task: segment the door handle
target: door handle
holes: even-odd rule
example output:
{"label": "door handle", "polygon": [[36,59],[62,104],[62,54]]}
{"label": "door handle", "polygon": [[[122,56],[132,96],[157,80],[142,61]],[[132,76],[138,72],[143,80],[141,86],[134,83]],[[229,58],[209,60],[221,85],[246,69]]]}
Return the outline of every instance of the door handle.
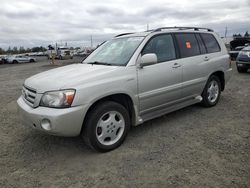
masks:
{"label": "door handle", "polygon": [[172,67],[172,68],[176,68],[181,67],[181,65],[177,63],[174,63]]}
{"label": "door handle", "polygon": [[206,55],[204,58],[204,61],[208,61],[209,59],[208,55],[207,57]]}

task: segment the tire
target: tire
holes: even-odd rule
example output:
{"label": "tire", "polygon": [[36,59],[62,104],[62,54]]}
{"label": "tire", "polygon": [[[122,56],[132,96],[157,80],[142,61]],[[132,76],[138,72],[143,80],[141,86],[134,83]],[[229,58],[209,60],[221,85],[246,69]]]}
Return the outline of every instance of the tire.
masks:
{"label": "tire", "polygon": [[237,67],[237,71],[240,73],[244,73],[247,72],[247,69],[241,68],[242,67]]}
{"label": "tire", "polygon": [[203,99],[201,103],[202,105],[206,107],[210,107],[215,106],[218,102],[220,98],[221,92],[221,84],[220,80],[217,76],[213,75],[208,79],[208,80],[204,89],[202,93],[202,97]]}
{"label": "tire", "polygon": [[35,62],[35,60],[34,59],[30,59],[30,63]]}
{"label": "tire", "polygon": [[102,152],[107,152],[116,148],[120,146],[123,142],[130,128],[130,119],[129,114],[125,107],[118,103],[110,101],[105,101],[107,102],[100,103],[93,107],[87,115],[85,123],[81,135],[87,145],[91,148],[97,151]]}
{"label": "tire", "polygon": [[18,61],[17,60],[13,60],[13,64],[18,64]]}

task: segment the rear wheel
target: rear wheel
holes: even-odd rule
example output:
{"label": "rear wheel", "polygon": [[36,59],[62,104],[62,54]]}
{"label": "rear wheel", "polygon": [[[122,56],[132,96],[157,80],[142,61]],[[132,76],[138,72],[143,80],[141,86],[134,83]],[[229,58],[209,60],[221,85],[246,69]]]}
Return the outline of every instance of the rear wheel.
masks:
{"label": "rear wheel", "polygon": [[118,103],[110,101],[106,101],[97,105],[88,113],[82,134],[82,136],[86,144],[93,149],[102,152],[106,152],[114,149],[120,146],[124,140],[130,128],[130,120],[128,112],[125,107],[124,107]]}
{"label": "rear wheel", "polygon": [[221,91],[221,84],[220,80],[217,76],[213,75],[208,79],[208,80],[206,85],[202,94],[202,97],[203,99],[201,103],[206,107],[210,107],[215,106],[218,102],[220,97]]}
{"label": "rear wheel", "polygon": [[34,59],[30,59],[31,64],[32,62],[36,62],[35,61]]}
{"label": "rear wheel", "polygon": [[19,62],[17,60],[13,60],[13,64],[17,64]]}

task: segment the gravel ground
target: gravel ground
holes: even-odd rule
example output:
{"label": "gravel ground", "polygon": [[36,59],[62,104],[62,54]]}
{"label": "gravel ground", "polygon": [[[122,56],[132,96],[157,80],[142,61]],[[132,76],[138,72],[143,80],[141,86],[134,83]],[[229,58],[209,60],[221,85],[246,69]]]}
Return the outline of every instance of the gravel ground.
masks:
{"label": "gravel ground", "polygon": [[[26,78],[36,73],[60,66],[53,66],[45,59],[35,63],[12,65],[0,65],[0,82],[1,86],[0,95],[0,171],[0,187],[93,187],[225,187],[250,187],[250,73],[244,74],[237,73],[234,66],[233,75],[221,97],[219,104],[215,107],[206,109],[198,105],[194,105],[153,120],[145,123],[140,126],[132,128],[126,140],[120,148],[104,154],[91,151],[83,144],[80,138],[65,138],[46,135],[35,131],[22,124],[18,115],[16,100],[20,96],[22,84]],[[64,61],[63,65],[81,60],[74,59],[70,61]]]}

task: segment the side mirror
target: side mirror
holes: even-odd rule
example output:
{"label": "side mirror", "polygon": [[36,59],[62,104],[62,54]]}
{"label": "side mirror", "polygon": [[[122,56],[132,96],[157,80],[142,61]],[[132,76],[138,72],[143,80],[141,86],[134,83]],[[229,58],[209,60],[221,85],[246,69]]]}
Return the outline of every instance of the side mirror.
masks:
{"label": "side mirror", "polygon": [[155,64],[157,63],[157,58],[156,54],[152,53],[148,53],[150,54],[146,54],[141,57],[141,61],[140,66],[142,67]]}

